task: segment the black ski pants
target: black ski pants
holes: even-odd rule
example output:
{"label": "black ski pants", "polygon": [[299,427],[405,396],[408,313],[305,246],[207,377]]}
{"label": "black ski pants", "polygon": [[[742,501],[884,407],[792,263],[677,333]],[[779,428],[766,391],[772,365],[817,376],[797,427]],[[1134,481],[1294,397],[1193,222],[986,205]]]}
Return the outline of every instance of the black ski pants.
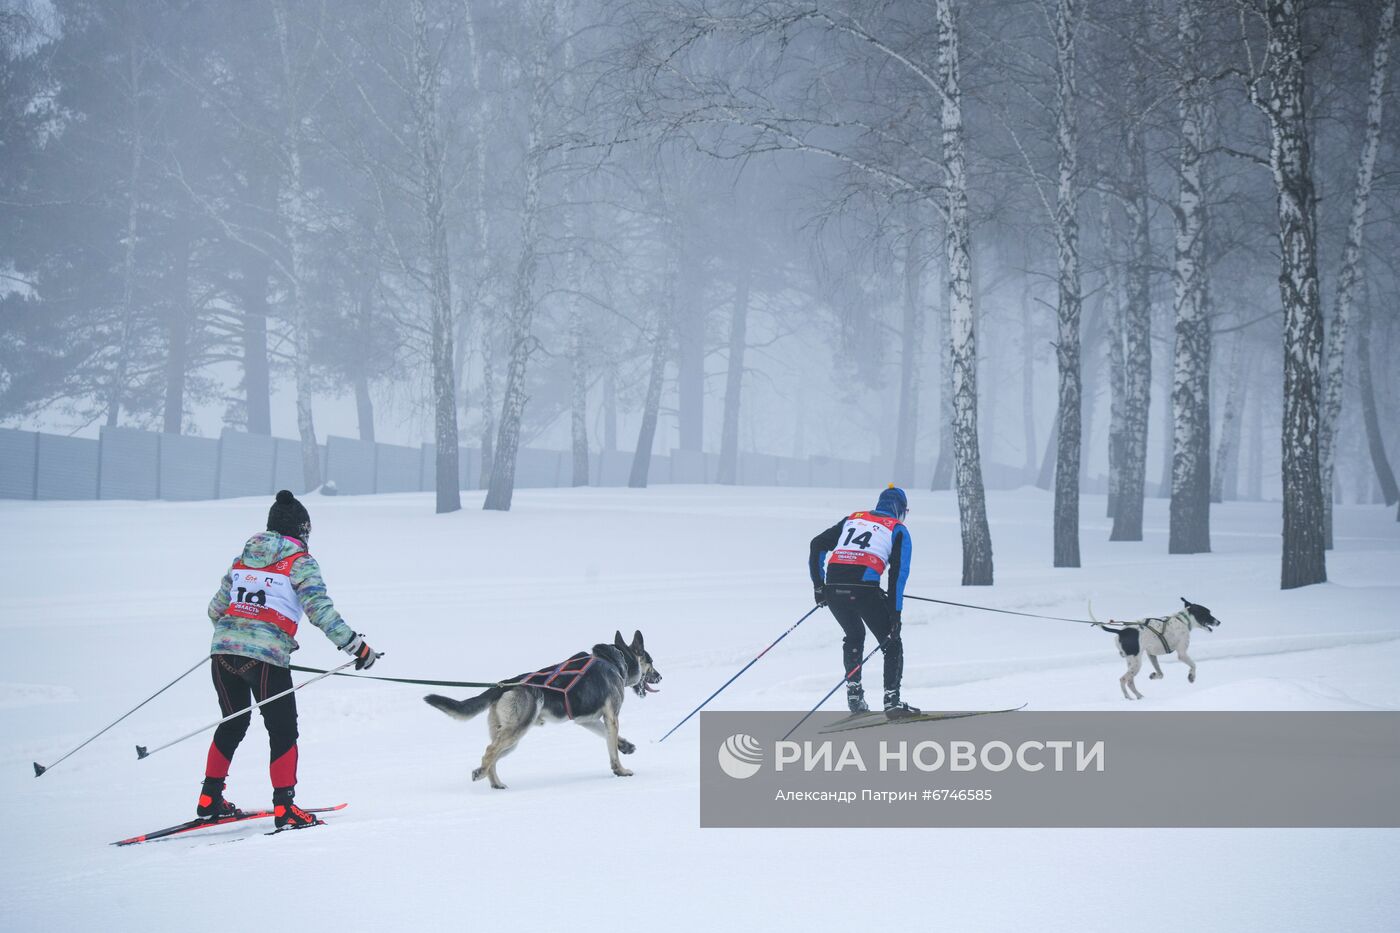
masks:
{"label": "black ski pants", "polygon": [[869,629],[878,642],[884,642],[883,680],[886,699],[898,699],[902,677],[903,663],[902,635],[897,631],[890,635],[895,622],[886,593],[873,586],[844,586],[828,583],[824,591],[828,607],[844,631],[843,646],[843,669],[848,673],[847,683],[861,683],[861,670],[855,670],[864,657],[865,629]]}
{"label": "black ski pants", "polygon": [[[260,701],[292,688],[291,669],[240,656],[217,654],[211,658],[212,676],[222,715],[227,716],[240,710],[247,710],[254,700]],[[269,738],[271,783],[275,789],[295,786],[298,759],[296,694],[292,693],[259,707]],[[250,727],[251,715],[250,711],[218,725],[209,749],[206,767],[206,778],[227,778],[233,755]]]}

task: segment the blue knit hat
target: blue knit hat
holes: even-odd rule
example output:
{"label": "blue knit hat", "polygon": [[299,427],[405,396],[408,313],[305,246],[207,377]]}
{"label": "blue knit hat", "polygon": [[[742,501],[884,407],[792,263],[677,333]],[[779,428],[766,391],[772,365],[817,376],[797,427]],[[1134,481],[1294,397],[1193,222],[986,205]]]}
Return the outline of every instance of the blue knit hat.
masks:
{"label": "blue knit hat", "polygon": [[901,519],[908,513],[908,502],[906,494],[902,489],[892,484],[880,493],[875,510],[887,513]]}

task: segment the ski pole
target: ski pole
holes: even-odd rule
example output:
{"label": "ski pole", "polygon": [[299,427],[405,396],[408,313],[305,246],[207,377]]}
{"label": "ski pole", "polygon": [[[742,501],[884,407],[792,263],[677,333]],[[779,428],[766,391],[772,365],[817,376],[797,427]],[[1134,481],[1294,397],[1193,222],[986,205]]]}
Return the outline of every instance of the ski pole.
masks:
{"label": "ski pole", "polygon": [[356,663],[356,659],[352,659],[342,665],[242,709],[180,737],[150,750],[140,745],[136,746],[138,759],[143,759],[230,720],[234,719],[275,700],[279,699]]}
{"label": "ski pole", "polygon": [[34,769],[36,778],[40,776],[87,745],[183,679],[206,662],[210,656],[206,655],[197,662],[193,666],[119,718],[48,766],[33,762]]}
{"label": "ski pole", "polygon": [[736,680],[804,621],[825,604],[815,606],[800,618],[749,662],[699,705],[668,731],[658,742],[662,742],[673,733]]}
{"label": "ski pole", "polygon": [[875,653],[882,651],[887,643],[899,632],[895,629],[853,668],[810,710],[783,736],[781,740],[785,740],[794,732],[830,698],[844,684],[859,672]]}

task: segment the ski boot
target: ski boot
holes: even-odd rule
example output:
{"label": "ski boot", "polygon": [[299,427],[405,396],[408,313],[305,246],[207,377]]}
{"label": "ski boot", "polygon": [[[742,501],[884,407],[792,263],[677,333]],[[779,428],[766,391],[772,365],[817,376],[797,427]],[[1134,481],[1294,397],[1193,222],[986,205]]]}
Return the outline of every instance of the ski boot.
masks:
{"label": "ski boot", "polygon": [[858,682],[853,681],[847,683],[847,698],[848,708],[851,713],[867,712],[869,708],[864,695],[862,685]]}
{"label": "ski boot", "polygon": [[274,790],[273,803],[274,822],[276,831],[299,829],[322,824],[324,822],[316,816],[296,806],[293,801],[294,792],[292,788],[280,788]]}
{"label": "ski boot", "polygon": [[221,778],[205,778],[197,805],[197,819],[214,820],[243,815],[242,811],[234,804],[223,797],[223,791],[225,787],[225,780]]}
{"label": "ski boot", "polygon": [[886,691],[884,697],[884,711],[887,719],[895,719],[908,718],[920,715],[922,711],[900,700],[898,691]]}

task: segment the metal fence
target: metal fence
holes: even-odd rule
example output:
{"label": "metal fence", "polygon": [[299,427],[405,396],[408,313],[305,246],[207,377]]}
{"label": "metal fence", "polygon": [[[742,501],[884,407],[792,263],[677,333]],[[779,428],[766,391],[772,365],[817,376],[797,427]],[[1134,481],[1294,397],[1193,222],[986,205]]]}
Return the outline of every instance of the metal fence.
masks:
{"label": "metal fence", "polygon": [[[0,428],[0,499],[79,499],[194,500],[271,494],[282,488],[305,493],[300,441],[225,430],[218,439],[103,427],[98,440]],[[335,483],[339,494],[352,495],[433,490],[436,482],[436,452],[433,444],[409,447],[330,436],[319,448],[322,478]],[[887,481],[877,463],[815,456],[802,459],[747,452],[739,456],[738,481],[741,485],[776,486],[874,487]],[[572,452],[524,447],[517,454],[516,488],[562,487],[572,484]],[[718,456],[709,453],[675,450],[668,455],[652,455],[649,484],[717,482]],[[604,451],[591,454],[590,486],[626,486],[633,458],[632,452]],[[478,488],[480,451],[464,446],[459,455],[459,486],[464,489]],[[986,478],[991,487],[1019,485],[1021,473],[992,465]],[[931,479],[932,465],[920,464],[915,481],[926,489]]]}

